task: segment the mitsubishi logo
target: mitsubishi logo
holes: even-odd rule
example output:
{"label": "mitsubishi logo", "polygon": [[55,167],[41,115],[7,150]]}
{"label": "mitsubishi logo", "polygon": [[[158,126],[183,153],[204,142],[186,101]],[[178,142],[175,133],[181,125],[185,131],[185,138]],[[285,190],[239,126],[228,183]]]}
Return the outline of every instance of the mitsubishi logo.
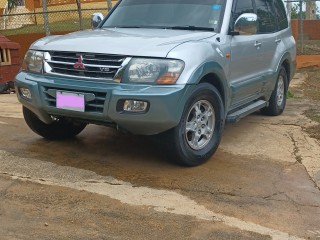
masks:
{"label": "mitsubishi logo", "polygon": [[83,63],[83,58],[81,54],[78,58],[77,62],[72,66],[76,69],[77,69],[81,68],[79,69],[85,69],[85,67]]}

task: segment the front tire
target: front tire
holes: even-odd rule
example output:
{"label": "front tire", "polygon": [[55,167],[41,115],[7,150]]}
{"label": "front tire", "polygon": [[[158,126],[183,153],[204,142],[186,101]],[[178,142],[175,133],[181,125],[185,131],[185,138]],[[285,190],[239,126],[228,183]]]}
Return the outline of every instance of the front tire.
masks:
{"label": "front tire", "polygon": [[78,124],[71,122],[68,121],[64,119],[59,119],[58,121],[54,122],[51,124],[47,124],[43,122],[31,111],[27,108],[23,106],[23,113],[25,121],[31,130],[37,134],[47,139],[52,140],[60,140],[64,139],[71,138],[79,134],[85,128],[87,124],[83,123],[78,123]]}
{"label": "front tire", "polygon": [[207,161],[214,153],[217,149],[220,142],[224,126],[224,107],[222,99],[217,89],[208,83],[203,83],[198,85],[187,102],[181,119],[178,126],[168,132],[167,135],[166,141],[169,145],[169,152],[171,156],[178,164],[186,166],[197,166]]}
{"label": "front tire", "polygon": [[283,65],[280,69],[275,87],[269,100],[269,106],[262,109],[261,110],[262,113],[266,115],[273,116],[277,116],[282,114],[285,108],[286,104],[286,99],[288,87],[288,78],[287,73]]}

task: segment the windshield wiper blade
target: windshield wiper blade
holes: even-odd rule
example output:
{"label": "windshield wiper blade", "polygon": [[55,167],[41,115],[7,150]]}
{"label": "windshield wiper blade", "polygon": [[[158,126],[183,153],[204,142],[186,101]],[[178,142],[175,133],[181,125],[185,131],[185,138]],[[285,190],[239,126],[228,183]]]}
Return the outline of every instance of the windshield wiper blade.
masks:
{"label": "windshield wiper blade", "polygon": [[171,29],[184,30],[192,30],[197,31],[195,30],[206,31],[214,31],[214,28],[204,27],[195,26],[191,26],[187,25],[189,26],[172,26],[167,28]]}
{"label": "windshield wiper blade", "polygon": [[117,26],[105,26],[102,28],[142,28],[145,26],[137,26],[123,25],[119,25]]}
{"label": "windshield wiper blade", "polygon": [[132,25],[134,26],[128,25],[118,25],[114,26],[106,26],[102,28],[141,28],[156,29],[171,29],[171,27],[161,26],[157,26],[149,25],[151,26],[137,25]]}

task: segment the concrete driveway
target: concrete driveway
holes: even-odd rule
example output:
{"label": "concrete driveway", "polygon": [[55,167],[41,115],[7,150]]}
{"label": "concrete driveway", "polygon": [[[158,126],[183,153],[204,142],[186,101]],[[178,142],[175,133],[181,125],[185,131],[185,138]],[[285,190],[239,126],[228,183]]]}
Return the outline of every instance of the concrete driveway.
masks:
{"label": "concrete driveway", "polygon": [[[303,115],[304,111],[312,107],[318,107],[317,103],[303,98],[289,99],[285,113],[278,117],[267,117],[257,113],[245,118],[236,124],[226,126],[221,145],[216,154],[204,165],[194,168],[183,168],[175,165],[166,159],[165,154],[149,138],[120,134],[114,130],[98,126],[90,125],[76,139],[56,142],[44,140],[30,131],[22,119],[21,106],[17,102],[15,95],[0,95],[0,233],[1,239],[320,239],[320,146],[317,140],[309,137],[304,131],[305,127],[315,124]],[[293,84],[293,90],[299,90],[303,81],[304,75],[298,75]]]}

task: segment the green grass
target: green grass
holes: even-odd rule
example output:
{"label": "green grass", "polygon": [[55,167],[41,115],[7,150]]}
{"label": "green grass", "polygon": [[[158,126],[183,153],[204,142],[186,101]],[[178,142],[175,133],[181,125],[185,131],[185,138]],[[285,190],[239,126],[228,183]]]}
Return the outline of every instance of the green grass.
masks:
{"label": "green grass", "polygon": [[295,98],[294,94],[292,92],[288,91],[287,94],[287,99],[290,99]]}
{"label": "green grass", "polygon": [[[49,24],[49,26],[50,32],[69,32],[76,31],[80,30],[80,25],[78,20],[65,20],[67,21],[54,22]],[[20,28],[16,29],[4,30],[0,33],[6,36],[23,34],[40,33],[44,33],[44,27],[43,23],[38,25],[26,25]],[[84,29],[90,29],[90,19],[84,19],[83,21]]]}

